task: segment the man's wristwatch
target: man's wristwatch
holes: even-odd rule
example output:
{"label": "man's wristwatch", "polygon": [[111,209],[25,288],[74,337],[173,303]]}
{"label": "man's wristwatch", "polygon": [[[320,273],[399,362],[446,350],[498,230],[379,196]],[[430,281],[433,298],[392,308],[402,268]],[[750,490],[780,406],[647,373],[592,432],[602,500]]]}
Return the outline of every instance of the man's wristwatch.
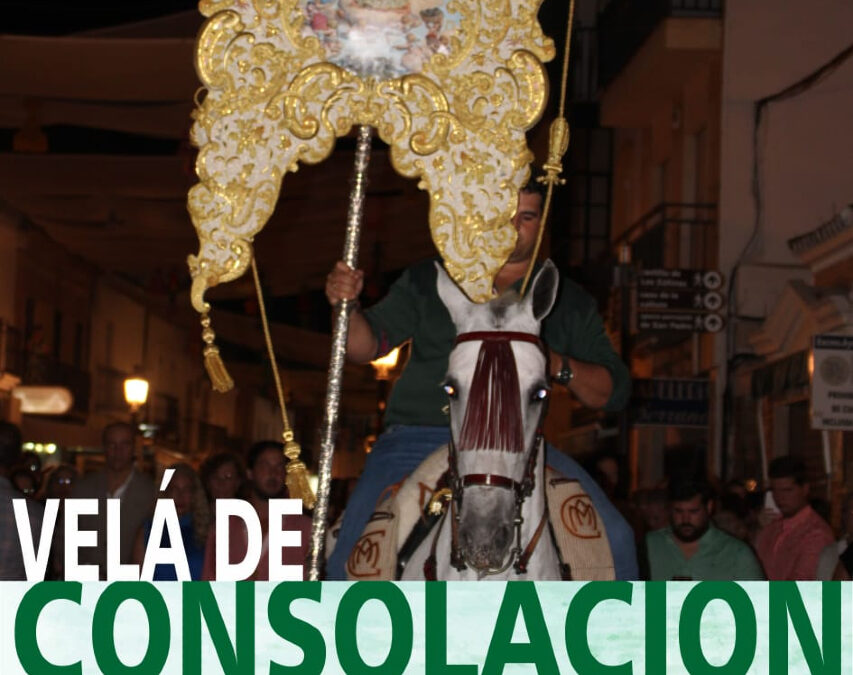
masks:
{"label": "man's wristwatch", "polygon": [[574,376],[574,373],[570,365],[569,358],[566,356],[561,356],[561,368],[553,378],[554,381],[566,387],[568,387]]}

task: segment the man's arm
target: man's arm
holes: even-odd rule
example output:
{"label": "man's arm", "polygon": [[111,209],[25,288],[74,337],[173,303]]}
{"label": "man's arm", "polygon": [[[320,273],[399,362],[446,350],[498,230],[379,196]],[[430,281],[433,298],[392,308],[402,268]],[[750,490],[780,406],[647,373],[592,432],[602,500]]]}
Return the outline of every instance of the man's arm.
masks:
{"label": "man's arm", "polygon": [[630,377],[626,366],[615,352],[593,298],[576,284],[564,278],[553,312],[543,323],[543,338],[558,354],[551,353],[549,372],[554,374],[560,370],[561,354],[570,357],[569,363],[574,375],[569,387],[579,400],[586,406],[614,411],[624,408],[630,395]]}
{"label": "man's arm", "polygon": [[824,547],[833,542],[828,533],[819,531],[814,531],[808,533],[797,541],[796,548],[796,562],[793,571],[791,580],[816,580],[817,568],[820,554]]}
{"label": "man's arm", "polygon": [[347,358],[352,362],[359,364],[367,363],[377,357],[378,341],[366,319],[360,309],[356,308],[350,313],[347,341]]}
{"label": "man's arm", "polygon": [[[375,358],[378,346],[378,341],[360,308],[356,307],[350,314],[347,341],[347,356],[350,361],[361,364],[366,363]],[[353,270],[342,261],[338,261],[333,269],[327,277],[325,290],[328,301],[333,307],[343,299],[356,301],[363,287],[363,270]]]}
{"label": "man's arm", "polygon": [[[569,357],[568,362],[573,374],[568,387],[573,393],[585,406],[595,409],[600,409],[606,405],[613,391],[613,383],[611,375],[608,369],[601,365],[585,362]],[[550,349],[550,363],[549,372],[552,377],[556,376],[562,368],[562,362],[563,356]]]}
{"label": "man's arm", "polygon": [[738,542],[740,544],[734,552],[731,563],[732,567],[732,580],[743,581],[762,581],[766,579],[763,569],[756,556],[747,544]]}

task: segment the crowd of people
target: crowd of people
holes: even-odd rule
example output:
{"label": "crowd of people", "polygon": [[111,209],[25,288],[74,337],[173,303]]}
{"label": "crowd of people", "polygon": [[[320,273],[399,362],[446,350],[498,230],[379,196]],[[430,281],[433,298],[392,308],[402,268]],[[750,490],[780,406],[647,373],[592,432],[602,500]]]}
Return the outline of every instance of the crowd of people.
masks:
{"label": "crowd of people", "polygon": [[[647,580],[848,580],[853,572],[853,549],[848,549],[848,542],[853,540],[853,492],[844,501],[841,530],[837,538],[827,521],[828,515],[825,501],[812,498],[804,463],[793,455],[775,458],[769,465],[767,491],[748,491],[742,481],[731,480],[723,485],[713,485],[707,478],[688,473],[669,476],[661,486],[634,491],[630,499],[620,500],[614,493],[613,486],[601,470],[595,472],[600,481],[612,488],[608,491],[635,530],[641,578]],[[606,463],[614,459],[607,455]]]}
{"label": "crowd of people", "polygon": [[[264,441],[252,445],[244,460],[236,454],[223,453],[210,456],[198,469],[184,462],[172,465],[168,484],[161,493],[153,478],[136,467],[134,429],[127,423],[112,423],[103,430],[102,439],[104,462],[103,468],[79,477],[72,466],[62,463],[42,473],[37,454],[21,452],[21,434],[16,425],[0,421],[0,580],[26,580],[26,572],[12,503],[13,499],[25,499],[33,540],[38,545],[47,498],[120,500],[119,557],[120,563],[142,565],[151,536],[155,501],[164,498],[172,501],[178,518],[182,542],[192,580],[215,580],[215,515],[217,501],[225,499],[242,499],[251,505],[261,525],[263,553],[254,571],[246,576],[253,580],[266,580],[269,566],[266,542],[270,524],[267,507],[269,500],[288,497],[285,482],[286,462],[280,442]],[[97,545],[78,547],[76,564],[96,567],[100,579],[107,579],[107,508],[99,508],[97,514],[79,515],[79,530],[97,532]],[[305,514],[284,515],[280,530],[299,531],[301,545],[282,549],[282,564],[302,564],[307,555],[310,542],[311,518]],[[65,579],[63,528],[58,526],[55,531],[45,578],[56,580]],[[229,563],[239,562],[245,557],[248,541],[240,520],[231,517],[229,521]],[[155,581],[176,580],[178,576],[174,565],[158,564],[152,573]],[[169,547],[168,533],[163,531],[160,547]],[[20,479],[24,471],[28,480]]]}
{"label": "crowd of people", "polygon": [[[851,580],[853,568],[853,492],[843,502],[841,531],[837,535],[812,503],[804,465],[799,459],[787,455],[770,462],[768,492],[750,492],[736,479],[714,489],[708,481],[694,475],[674,475],[662,487],[635,491],[629,499],[620,500],[616,489],[619,465],[615,456],[603,456],[593,468],[601,486],[635,530],[641,579],[654,580]],[[216,539],[214,524],[218,499],[245,499],[258,516],[266,542],[269,499],[286,497],[285,460],[280,443],[268,441],[253,444],[244,459],[228,452],[211,456],[197,469],[187,463],[176,463],[165,491],[159,493],[153,478],[135,468],[133,427],[123,423],[109,424],[103,431],[104,468],[80,477],[71,465],[59,464],[43,469],[35,453],[21,453],[21,434],[15,425],[0,421],[0,580],[26,580],[11,499],[26,500],[34,541],[39,542],[45,499],[114,498],[121,500],[120,561],[142,565],[152,529],[153,506],[157,497],[173,500],[192,580],[214,580]],[[100,509],[97,515],[80,515],[80,529],[98,532],[98,545],[79,548],[79,564],[97,566],[99,579],[107,578],[106,509]],[[282,529],[300,531],[301,546],[283,549],[283,564],[303,564],[309,550],[311,519],[306,515],[285,515]],[[248,547],[246,531],[239,519],[229,519],[229,561],[242,561]],[[57,528],[47,572],[48,579],[64,579],[62,528]],[[250,579],[268,580],[268,547],[262,546],[263,553]],[[153,580],[177,580],[175,567],[161,564],[154,569]],[[170,545],[164,531],[161,547]]]}

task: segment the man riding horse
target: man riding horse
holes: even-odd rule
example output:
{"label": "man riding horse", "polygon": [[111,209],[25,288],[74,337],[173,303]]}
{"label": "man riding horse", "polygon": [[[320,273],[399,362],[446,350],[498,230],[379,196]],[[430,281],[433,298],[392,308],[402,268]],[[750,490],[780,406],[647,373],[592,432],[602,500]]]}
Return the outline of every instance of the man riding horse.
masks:
{"label": "man riding horse", "polygon": [[[441,387],[456,334],[455,326],[436,289],[436,269],[431,259],[407,269],[382,301],[367,310],[355,309],[350,317],[346,356],[355,363],[367,363],[407,340],[412,339],[411,358],[390,396],[385,416],[386,430],[377,440],[348,503],[335,547],[327,563],[327,579],[346,579],[346,561],[370,517],[382,491],[411,473],[427,456],[449,440],[446,394]],[[631,385],[627,369],[613,350],[592,297],[572,281],[564,278],[554,307],[542,324],[542,337],[549,348],[549,373],[555,381],[567,387],[587,407],[620,410],[627,402]],[[638,574],[632,529],[588,474],[571,457],[547,445],[545,462],[567,478],[578,480],[602,518],[613,555],[616,575],[619,579],[636,579]],[[518,208],[513,223],[518,233],[516,247],[493,281],[496,295],[510,288],[519,290],[532,257],[541,220],[542,184],[532,178],[519,194]],[[327,278],[326,295],[332,306],[344,299],[357,299],[363,286],[363,273],[338,262]]]}

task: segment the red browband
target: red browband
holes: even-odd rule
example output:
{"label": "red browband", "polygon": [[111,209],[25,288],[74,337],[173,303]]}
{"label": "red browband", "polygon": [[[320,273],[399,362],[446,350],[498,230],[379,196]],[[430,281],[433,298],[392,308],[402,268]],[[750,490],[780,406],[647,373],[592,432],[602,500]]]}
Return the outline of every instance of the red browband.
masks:
{"label": "red browband", "polygon": [[462,342],[475,341],[516,341],[527,342],[538,346],[544,353],[545,349],[544,344],[538,336],[528,333],[513,331],[475,331],[460,334],[455,338],[454,347]]}

